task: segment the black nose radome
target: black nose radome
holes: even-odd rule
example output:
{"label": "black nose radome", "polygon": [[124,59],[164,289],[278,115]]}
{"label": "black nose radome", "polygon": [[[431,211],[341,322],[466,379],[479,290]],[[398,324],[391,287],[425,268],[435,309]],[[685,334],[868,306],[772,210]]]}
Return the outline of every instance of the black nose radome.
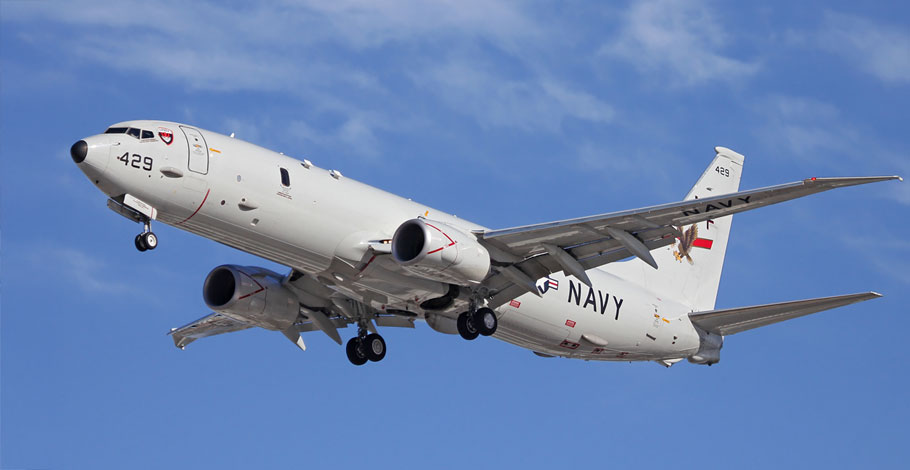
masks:
{"label": "black nose radome", "polygon": [[71,156],[75,163],[80,163],[84,161],[87,155],[88,145],[84,140],[81,140],[72,145],[71,150]]}

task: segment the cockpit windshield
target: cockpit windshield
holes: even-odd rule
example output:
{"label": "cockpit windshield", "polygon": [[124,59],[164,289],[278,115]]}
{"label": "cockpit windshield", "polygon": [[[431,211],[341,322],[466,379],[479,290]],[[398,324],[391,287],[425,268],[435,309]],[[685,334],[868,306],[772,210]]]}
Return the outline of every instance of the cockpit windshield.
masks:
{"label": "cockpit windshield", "polygon": [[147,139],[154,139],[155,134],[152,131],[129,127],[110,127],[103,133],[108,134],[126,134],[135,138],[144,140]]}

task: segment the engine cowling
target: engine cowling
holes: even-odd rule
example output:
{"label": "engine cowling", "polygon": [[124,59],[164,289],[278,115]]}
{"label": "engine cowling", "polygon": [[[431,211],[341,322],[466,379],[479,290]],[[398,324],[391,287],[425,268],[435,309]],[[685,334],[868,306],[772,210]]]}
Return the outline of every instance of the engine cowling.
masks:
{"label": "engine cowling", "polygon": [[283,276],[263,268],[255,267],[244,267],[232,265],[223,265],[213,269],[206,278],[203,288],[203,296],[208,307],[217,312],[241,321],[249,322],[261,327],[274,330],[282,330],[292,325],[299,314],[299,304],[296,295],[282,285]]}
{"label": "engine cowling", "polygon": [[454,227],[439,222],[421,219],[411,219],[401,224],[393,236],[391,246],[393,259],[406,270],[422,277],[460,285],[467,285],[479,283],[486,277],[490,269],[490,257],[488,251],[481,245],[474,236]]}

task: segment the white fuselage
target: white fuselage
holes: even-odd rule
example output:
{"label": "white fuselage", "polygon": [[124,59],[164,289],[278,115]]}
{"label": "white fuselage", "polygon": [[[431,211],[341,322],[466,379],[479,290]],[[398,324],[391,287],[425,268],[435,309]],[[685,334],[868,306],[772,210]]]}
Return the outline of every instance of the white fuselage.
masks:
{"label": "white fuselage", "polygon": [[[159,221],[313,275],[337,282],[336,290],[355,296],[377,308],[408,310],[422,317],[426,314],[417,307],[421,301],[441,295],[432,282],[397,283],[405,276],[388,256],[372,256],[366,242],[389,239],[402,222],[417,217],[427,217],[470,232],[484,227],[342,176],[335,172],[220,134],[166,121],[131,121],[117,126],[152,130],[156,138],[143,139],[124,134],[103,134],[83,139],[90,145],[87,159],[79,166],[100,190],[114,198],[128,194],[154,207]],[[684,306],[658,296],[601,268],[588,271],[593,289],[573,277],[556,274],[538,281],[542,296],[525,294],[497,309],[500,325],[494,337],[544,354],[596,360],[669,360],[689,357],[699,348],[699,338]]]}

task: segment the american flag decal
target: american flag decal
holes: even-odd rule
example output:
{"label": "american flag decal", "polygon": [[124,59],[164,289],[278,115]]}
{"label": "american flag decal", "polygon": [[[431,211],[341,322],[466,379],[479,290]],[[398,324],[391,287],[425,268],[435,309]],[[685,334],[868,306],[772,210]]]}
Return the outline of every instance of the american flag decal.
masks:
{"label": "american flag decal", "polygon": [[713,240],[701,238],[696,238],[691,246],[698,248],[711,249],[713,245]]}

